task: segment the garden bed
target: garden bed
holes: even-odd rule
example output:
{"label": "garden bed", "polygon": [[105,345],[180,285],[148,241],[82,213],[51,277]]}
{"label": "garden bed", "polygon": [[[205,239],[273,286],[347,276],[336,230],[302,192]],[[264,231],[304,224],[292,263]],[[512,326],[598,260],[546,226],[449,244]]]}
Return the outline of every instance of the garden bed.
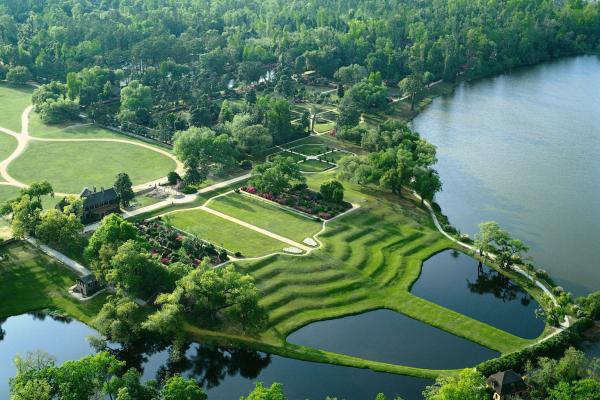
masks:
{"label": "garden bed", "polygon": [[330,219],[338,215],[343,213],[352,208],[351,204],[347,202],[335,203],[328,202],[323,199],[320,193],[310,190],[305,184],[301,184],[287,190],[276,196],[271,193],[264,193],[258,192],[256,188],[251,186],[241,188],[241,190],[251,194],[259,196],[263,198],[277,203],[283,206],[291,208],[324,220]]}
{"label": "garden bed", "polygon": [[151,248],[150,250],[151,254],[158,256],[161,262],[166,265],[179,261],[190,262],[194,265],[198,265],[207,258],[211,264],[216,265],[228,260],[227,251],[218,248],[213,244],[200,239],[194,246],[189,246],[184,250],[183,242],[187,237],[191,238],[196,236],[188,235],[181,231],[165,224],[159,219],[152,220],[142,220],[135,223],[139,233],[150,243]]}

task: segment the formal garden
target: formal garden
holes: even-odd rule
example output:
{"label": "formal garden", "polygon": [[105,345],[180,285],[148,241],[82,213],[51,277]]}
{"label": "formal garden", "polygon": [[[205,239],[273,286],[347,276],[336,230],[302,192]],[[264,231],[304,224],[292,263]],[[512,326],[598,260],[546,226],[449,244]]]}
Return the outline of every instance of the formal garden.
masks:
{"label": "formal garden", "polygon": [[345,156],[354,154],[352,152],[333,146],[326,142],[322,141],[317,138],[317,141],[313,143],[306,143],[294,145],[289,145],[282,148],[282,150],[269,155],[266,161],[271,161],[275,158],[281,156],[288,157],[298,164],[302,172],[310,173],[323,172],[336,167],[339,160]]}

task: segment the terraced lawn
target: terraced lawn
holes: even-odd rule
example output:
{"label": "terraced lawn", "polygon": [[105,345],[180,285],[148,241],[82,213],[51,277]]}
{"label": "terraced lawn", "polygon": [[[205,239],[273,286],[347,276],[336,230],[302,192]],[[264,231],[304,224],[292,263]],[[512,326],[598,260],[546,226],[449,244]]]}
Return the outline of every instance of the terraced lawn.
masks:
{"label": "terraced lawn", "polygon": [[312,236],[321,230],[322,224],[309,218],[294,213],[241,193],[232,193],[225,196],[222,196],[210,201],[207,206],[212,209],[216,210],[262,228],[299,242],[301,242],[306,238]]}
{"label": "terraced lawn", "polygon": [[17,159],[9,165],[9,173],[16,179],[27,184],[44,179],[49,181],[57,192],[70,193],[79,193],[83,187],[89,186],[106,187],[112,186],[116,175],[121,172],[127,172],[134,184],[139,184],[163,177],[169,172],[176,168],[175,162],[166,156],[145,148],[131,144],[104,142],[30,142],[24,153]]}
{"label": "terraced lawn", "polygon": [[200,209],[194,209],[185,211],[175,212],[164,216],[164,220],[177,228],[189,233],[196,235],[200,238],[225,248],[231,252],[239,252],[246,257],[256,257],[279,251],[288,246],[287,244],[271,238]]}
{"label": "terraced lawn", "polygon": [[13,137],[0,131],[0,161],[6,159],[14,150],[17,146],[17,140]]}
{"label": "terraced lawn", "polygon": [[0,126],[16,132],[21,132],[21,117],[22,113],[31,103],[31,95],[33,88],[25,85],[21,86],[15,86],[4,83],[0,83]]}

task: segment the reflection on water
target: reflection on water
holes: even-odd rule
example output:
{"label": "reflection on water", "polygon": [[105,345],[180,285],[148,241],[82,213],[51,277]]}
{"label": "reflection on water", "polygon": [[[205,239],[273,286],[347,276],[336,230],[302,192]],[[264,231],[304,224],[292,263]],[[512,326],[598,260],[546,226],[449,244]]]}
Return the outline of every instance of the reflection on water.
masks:
{"label": "reflection on water", "polygon": [[535,310],[540,306],[526,291],[505,276],[467,255],[451,250],[447,250],[433,256],[423,263],[421,274],[411,289],[411,293],[423,298],[519,336],[530,338],[536,337],[543,331],[545,323],[541,318],[536,317]]}
{"label": "reflection on water", "polygon": [[[371,399],[381,391],[391,398],[398,395],[408,399],[421,398],[420,394],[430,380],[374,372],[369,370],[306,362],[243,349],[222,348],[194,343],[189,345],[183,359],[178,362],[170,362],[168,349],[158,344],[142,343],[127,349],[114,348],[110,350],[129,365],[142,371],[144,380],[161,379],[168,373],[179,373],[187,377],[192,377],[202,383],[211,400],[231,400],[250,393],[256,381],[269,385],[275,382],[282,382],[288,400],[321,399],[330,396],[347,399]],[[79,321],[40,312],[0,320],[0,399],[7,399],[9,395],[8,381],[16,372],[12,361],[15,355],[42,349],[56,358],[59,364],[65,361],[78,359],[95,351],[85,338],[97,333]]]}

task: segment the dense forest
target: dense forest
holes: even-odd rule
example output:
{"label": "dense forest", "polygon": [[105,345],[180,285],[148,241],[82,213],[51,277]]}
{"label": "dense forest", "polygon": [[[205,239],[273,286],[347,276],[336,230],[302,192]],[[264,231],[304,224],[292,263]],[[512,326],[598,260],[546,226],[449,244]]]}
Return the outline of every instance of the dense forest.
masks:
{"label": "dense forest", "polygon": [[[192,126],[212,126],[219,121],[220,105],[215,106],[209,100],[223,97],[234,89],[261,82],[253,87],[291,99],[304,95],[296,77],[309,71],[313,76],[349,86],[374,73],[378,81],[394,87],[401,81],[404,91],[414,96],[420,85],[439,80],[452,81],[461,76],[469,78],[487,75],[569,54],[598,51],[600,36],[600,6],[596,1],[572,0],[474,0],[427,1],[423,0],[314,0],[310,1],[198,0],[1,0],[0,5],[0,78],[16,82],[33,79],[39,82],[59,81],[67,84],[65,91],[69,99],[88,109],[88,115],[101,120],[111,114],[123,125],[152,127],[163,140],[170,140],[175,132]],[[49,123],[76,114],[73,103],[39,107]],[[118,96],[120,89],[130,82],[135,83],[121,94],[121,101],[132,103],[129,110],[111,111],[109,98]],[[289,130],[282,138],[272,134],[276,127],[270,129],[274,143],[286,141],[298,133]],[[271,104],[273,113],[286,117],[286,104]],[[269,128],[267,118],[259,113],[249,125],[263,124]],[[367,87],[356,96],[364,102],[374,90]],[[375,96],[374,102],[364,105],[375,109],[381,97]],[[261,132],[250,132],[260,141]]]}

